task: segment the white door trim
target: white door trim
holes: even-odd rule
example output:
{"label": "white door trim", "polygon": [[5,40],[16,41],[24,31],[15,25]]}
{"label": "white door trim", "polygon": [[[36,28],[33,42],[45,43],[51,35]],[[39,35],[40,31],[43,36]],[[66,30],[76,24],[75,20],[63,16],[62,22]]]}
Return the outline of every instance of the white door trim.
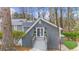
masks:
{"label": "white door trim", "polygon": [[[44,37],[44,33],[45,29],[44,27],[36,27],[36,37],[40,37]],[[39,28],[39,33],[40,31],[39,36],[37,35],[37,31]],[[42,32],[41,28],[42,30],[43,28],[43,34]]]}

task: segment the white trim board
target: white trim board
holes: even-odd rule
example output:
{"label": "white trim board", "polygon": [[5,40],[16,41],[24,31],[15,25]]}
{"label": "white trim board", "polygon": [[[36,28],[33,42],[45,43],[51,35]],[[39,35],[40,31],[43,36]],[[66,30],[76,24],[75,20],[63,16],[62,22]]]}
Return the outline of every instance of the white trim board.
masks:
{"label": "white trim board", "polygon": [[[58,28],[58,26],[54,24],[53,24],[50,22],[46,20],[42,19],[41,20],[43,21],[57,28]],[[62,30],[61,26],[60,28],[59,26],[59,30]]]}

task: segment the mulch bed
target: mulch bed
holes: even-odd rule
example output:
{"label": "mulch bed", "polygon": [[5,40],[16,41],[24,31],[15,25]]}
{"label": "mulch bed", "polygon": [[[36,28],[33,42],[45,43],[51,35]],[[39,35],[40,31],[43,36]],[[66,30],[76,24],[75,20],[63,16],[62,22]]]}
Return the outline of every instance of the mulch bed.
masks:
{"label": "mulch bed", "polygon": [[28,51],[32,49],[30,48],[28,48],[19,46],[15,46],[16,50],[19,51]]}
{"label": "mulch bed", "polygon": [[[32,49],[30,48],[29,48],[18,46],[14,46],[17,52],[18,51],[28,51]],[[1,49],[1,44],[0,47]]]}

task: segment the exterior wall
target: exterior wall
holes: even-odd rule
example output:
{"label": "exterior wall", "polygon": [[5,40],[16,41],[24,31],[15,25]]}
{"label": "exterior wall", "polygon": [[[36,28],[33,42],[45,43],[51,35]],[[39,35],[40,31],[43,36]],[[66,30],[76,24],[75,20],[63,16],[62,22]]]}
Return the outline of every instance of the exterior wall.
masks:
{"label": "exterior wall", "polygon": [[57,28],[50,25],[45,22],[42,21],[41,24],[39,23],[34,27],[45,27],[45,31],[47,32],[48,38],[48,49],[53,49],[51,48],[55,49],[59,49],[59,32]]}
{"label": "exterior wall", "polygon": [[44,22],[44,26],[45,26],[48,37],[48,48],[50,49],[54,48],[52,49],[59,49],[59,33],[58,29],[49,25],[45,23]]}
{"label": "exterior wall", "polygon": [[24,32],[30,27],[22,27],[24,28]]}
{"label": "exterior wall", "polygon": [[22,25],[18,25],[17,28],[17,30],[22,31]]}
{"label": "exterior wall", "polygon": [[53,49],[59,49],[59,34],[58,29],[42,21],[41,23],[37,23],[29,33],[23,37],[22,44],[23,42],[23,46],[28,47],[32,47],[33,43],[32,45],[32,41],[33,37],[32,36],[34,32],[34,28],[37,27],[45,27],[46,33],[47,31],[48,39],[48,48]]}
{"label": "exterior wall", "polygon": [[12,25],[12,30],[17,30],[17,25]]}
{"label": "exterior wall", "polygon": [[32,47],[32,41],[33,37],[34,27],[31,31],[22,38],[22,46],[25,47]]}
{"label": "exterior wall", "polygon": [[23,29],[22,25],[12,25],[12,29],[14,30],[23,31]]}
{"label": "exterior wall", "polygon": [[[22,27],[24,22],[26,22],[24,20],[26,19],[13,19],[11,20],[12,22],[12,29],[14,30],[18,30],[23,31],[23,27]],[[2,19],[0,19],[0,32],[1,30],[1,25]]]}

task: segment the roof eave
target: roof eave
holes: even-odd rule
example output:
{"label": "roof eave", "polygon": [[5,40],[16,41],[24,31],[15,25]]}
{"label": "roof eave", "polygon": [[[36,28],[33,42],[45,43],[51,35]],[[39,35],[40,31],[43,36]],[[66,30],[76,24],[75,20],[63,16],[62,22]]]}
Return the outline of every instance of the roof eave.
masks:
{"label": "roof eave", "polygon": [[49,22],[47,20],[41,19],[43,21],[55,27],[61,29],[59,30],[63,30],[63,28],[56,26],[56,25]]}

